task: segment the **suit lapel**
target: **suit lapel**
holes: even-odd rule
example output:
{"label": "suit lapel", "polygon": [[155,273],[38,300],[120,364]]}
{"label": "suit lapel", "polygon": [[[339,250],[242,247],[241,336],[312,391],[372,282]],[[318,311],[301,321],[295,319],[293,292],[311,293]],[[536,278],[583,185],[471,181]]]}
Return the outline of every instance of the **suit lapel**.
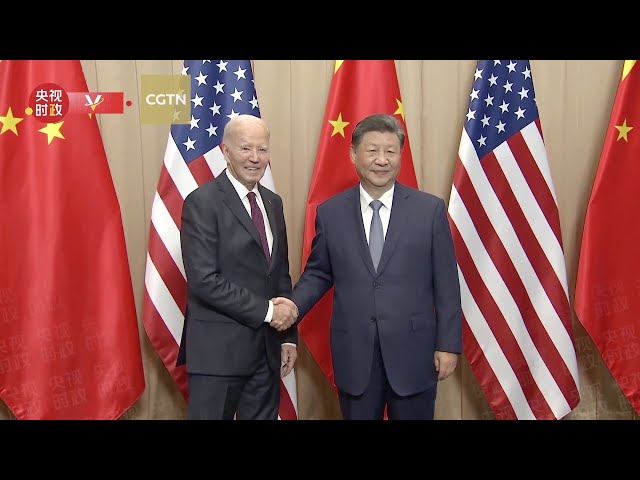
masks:
{"label": "suit lapel", "polygon": [[351,222],[355,227],[356,231],[355,233],[358,245],[358,250],[367,268],[372,276],[375,277],[376,273],[372,261],[371,256],[366,238],[365,229],[363,222],[362,212],[360,202],[360,197],[359,184],[347,195],[347,201],[351,204],[349,208],[351,209],[355,217],[353,222]]}
{"label": "suit lapel", "polygon": [[227,206],[245,228],[252,236],[262,251],[262,244],[257,230],[251,218],[235,189],[227,177],[224,171],[218,176],[219,182],[218,184],[221,191],[224,192],[223,200]]}
{"label": "suit lapel", "polygon": [[408,216],[409,209],[407,200],[409,196],[409,190],[401,184],[397,183],[395,185],[392,208],[389,223],[379,264],[377,274],[381,273],[391,257],[400,237],[402,232],[407,231],[405,226]]}
{"label": "suit lapel", "polygon": [[[277,249],[279,245],[278,224],[278,220],[275,213],[275,209],[268,191],[259,184],[258,186],[263,202],[273,237],[273,242],[271,252],[271,259],[273,260],[277,254]],[[274,262],[271,261],[270,265],[270,269],[274,267]]]}

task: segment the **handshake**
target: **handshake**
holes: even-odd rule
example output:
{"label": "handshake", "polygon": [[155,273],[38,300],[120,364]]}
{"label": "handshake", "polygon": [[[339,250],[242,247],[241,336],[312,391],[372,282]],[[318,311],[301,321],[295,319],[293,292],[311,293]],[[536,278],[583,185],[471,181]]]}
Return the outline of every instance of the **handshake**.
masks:
{"label": "handshake", "polygon": [[276,297],[272,299],[274,306],[273,313],[270,326],[281,332],[291,327],[298,317],[298,309],[294,302],[287,298],[283,297]]}

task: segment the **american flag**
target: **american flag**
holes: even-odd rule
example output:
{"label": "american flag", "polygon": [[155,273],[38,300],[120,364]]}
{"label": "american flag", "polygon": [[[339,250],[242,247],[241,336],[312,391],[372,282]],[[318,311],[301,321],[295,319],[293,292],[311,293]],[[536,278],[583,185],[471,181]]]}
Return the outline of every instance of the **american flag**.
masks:
{"label": "american flag", "polygon": [[[260,117],[260,113],[250,61],[246,60],[186,60],[181,74],[191,76],[191,116],[189,124],[172,125],[152,209],[145,275],[145,292],[143,302],[143,323],[148,337],[183,394],[187,399],[186,373],[184,367],[175,367],[183,325],[186,305],[186,277],[182,260],[180,240],[181,216],[184,198],[199,186],[220,174],[227,166],[219,146],[225,124],[239,114],[249,114]],[[293,371],[281,381],[279,419],[297,419],[297,399],[295,374]],[[271,170],[269,165],[260,184],[275,192]]]}
{"label": "american flag", "polygon": [[449,206],[449,218],[457,254],[464,320],[463,335],[464,353],[497,419],[559,419],[571,412],[579,402],[579,381],[571,322],[566,273],[557,202],[543,140],[529,60],[479,60],[476,67],[460,144]]}

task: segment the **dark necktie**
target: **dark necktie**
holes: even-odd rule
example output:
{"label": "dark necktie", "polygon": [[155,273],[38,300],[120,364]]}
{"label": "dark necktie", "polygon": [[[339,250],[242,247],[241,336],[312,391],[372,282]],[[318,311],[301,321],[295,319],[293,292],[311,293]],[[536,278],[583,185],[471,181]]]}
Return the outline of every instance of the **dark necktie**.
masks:
{"label": "dark necktie", "polygon": [[369,247],[374,268],[377,272],[378,265],[380,260],[384,242],[383,228],[379,212],[382,205],[381,201],[377,200],[373,200],[370,204],[373,212],[370,228],[369,243]]}
{"label": "dark necktie", "polygon": [[253,192],[249,192],[247,195],[250,204],[251,210],[251,216],[254,223],[257,229],[262,245],[262,247],[268,262],[270,262],[270,253],[267,238],[265,227],[264,219],[261,211],[257,203],[256,198],[256,194]]}

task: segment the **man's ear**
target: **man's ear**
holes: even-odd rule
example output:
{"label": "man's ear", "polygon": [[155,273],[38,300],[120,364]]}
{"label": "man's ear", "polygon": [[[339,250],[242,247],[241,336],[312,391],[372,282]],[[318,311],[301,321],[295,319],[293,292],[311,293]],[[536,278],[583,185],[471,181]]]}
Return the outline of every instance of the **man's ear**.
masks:
{"label": "man's ear", "polygon": [[355,149],[353,145],[351,145],[350,152],[350,156],[352,163],[356,164],[355,163],[356,154]]}

